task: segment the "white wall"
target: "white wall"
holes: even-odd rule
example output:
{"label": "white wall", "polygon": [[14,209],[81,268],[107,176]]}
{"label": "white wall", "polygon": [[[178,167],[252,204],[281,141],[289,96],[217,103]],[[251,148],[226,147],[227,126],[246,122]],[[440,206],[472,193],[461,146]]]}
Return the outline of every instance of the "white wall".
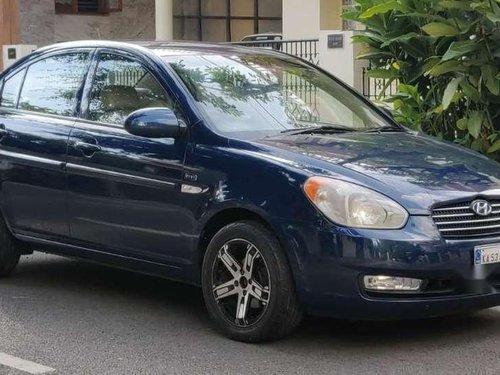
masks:
{"label": "white wall", "polygon": [[283,31],[284,39],[314,39],[318,38],[320,27],[320,0],[283,0]]}
{"label": "white wall", "polygon": [[[319,39],[319,59],[321,67],[333,74],[359,91],[362,91],[363,82],[362,71],[363,66],[367,66],[365,62],[356,60],[355,57],[359,53],[360,45],[354,45],[351,39],[354,34],[354,31],[328,30],[322,30],[322,29],[335,27],[342,28],[342,21],[340,17],[342,4],[342,0],[283,0],[283,34],[285,40],[298,39]],[[344,34],[344,47],[337,49],[328,49],[328,34]]]}
{"label": "white wall", "polygon": [[[360,92],[362,91],[362,68],[368,64],[362,60],[356,60],[356,57],[359,53],[361,46],[352,42],[352,36],[356,33],[352,31],[326,30],[322,30],[319,34],[319,42],[320,66],[336,76]],[[344,34],[344,47],[336,49],[328,49],[328,34]]]}

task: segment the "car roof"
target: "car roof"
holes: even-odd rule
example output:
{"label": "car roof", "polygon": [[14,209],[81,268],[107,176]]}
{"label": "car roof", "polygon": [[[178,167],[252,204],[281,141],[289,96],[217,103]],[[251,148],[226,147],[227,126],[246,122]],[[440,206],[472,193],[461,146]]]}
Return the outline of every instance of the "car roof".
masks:
{"label": "car roof", "polygon": [[[84,40],[80,41],[66,42],[54,44],[38,49],[37,52],[41,53],[65,49],[78,48],[111,48],[140,51],[144,52],[149,51],[160,57],[169,56],[201,55],[206,54],[256,54],[256,47],[244,47],[233,44],[223,43],[217,44],[213,43],[193,42],[184,42],[170,41],[166,42],[158,41],[120,41]],[[259,54],[277,55],[277,52],[269,49],[259,48]]]}
{"label": "car roof", "polygon": [[118,49],[125,52],[132,53],[138,53],[160,61],[162,57],[169,57],[199,56],[213,54],[234,56],[253,55],[266,56],[284,59],[293,57],[282,52],[271,49],[255,47],[245,47],[229,43],[221,43],[217,44],[213,43],[166,41],[115,41],[93,40],[84,40],[80,41],[64,42],[49,45],[41,48],[19,60],[0,73],[0,79],[23,66],[24,64],[45,54],[61,52],[77,48],[103,48]]}

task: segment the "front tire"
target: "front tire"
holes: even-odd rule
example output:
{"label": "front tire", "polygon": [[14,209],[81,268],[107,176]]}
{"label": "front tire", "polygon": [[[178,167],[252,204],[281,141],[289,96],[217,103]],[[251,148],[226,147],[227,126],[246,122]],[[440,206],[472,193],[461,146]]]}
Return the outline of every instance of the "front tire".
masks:
{"label": "front tire", "polygon": [[3,220],[0,220],[0,278],[8,276],[16,267],[19,261],[20,257],[20,253],[16,240],[12,235]]}
{"label": "front tire", "polygon": [[208,312],[220,330],[231,339],[246,342],[256,342],[274,340],[284,337],[300,323],[303,315],[303,310],[297,298],[291,273],[286,258],[276,237],[266,228],[256,221],[240,221],[226,226],[215,235],[208,246],[204,259],[202,270],[202,283],[204,299]]}

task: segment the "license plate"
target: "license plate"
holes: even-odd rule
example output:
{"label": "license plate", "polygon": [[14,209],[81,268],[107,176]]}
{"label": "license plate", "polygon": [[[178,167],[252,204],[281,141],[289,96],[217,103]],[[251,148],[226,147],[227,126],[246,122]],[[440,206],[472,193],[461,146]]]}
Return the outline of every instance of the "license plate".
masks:
{"label": "license plate", "polygon": [[483,265],[487,264],[500,263],[500,244],[493,245],[476,246],[474,249],[474,261],[476,265]]}

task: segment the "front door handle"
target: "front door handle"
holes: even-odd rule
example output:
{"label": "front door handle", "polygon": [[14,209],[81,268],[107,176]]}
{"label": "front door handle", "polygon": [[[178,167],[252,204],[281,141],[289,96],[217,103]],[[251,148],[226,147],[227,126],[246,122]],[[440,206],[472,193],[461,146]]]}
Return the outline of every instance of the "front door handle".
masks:
{"label": "front door handle", "polygon": [[87,157],[91,157],[95,153],[99,151],[101,151],[101,147],[97,144],[84,142],[79,141],[75,143],[74,148],[79,150]]}

